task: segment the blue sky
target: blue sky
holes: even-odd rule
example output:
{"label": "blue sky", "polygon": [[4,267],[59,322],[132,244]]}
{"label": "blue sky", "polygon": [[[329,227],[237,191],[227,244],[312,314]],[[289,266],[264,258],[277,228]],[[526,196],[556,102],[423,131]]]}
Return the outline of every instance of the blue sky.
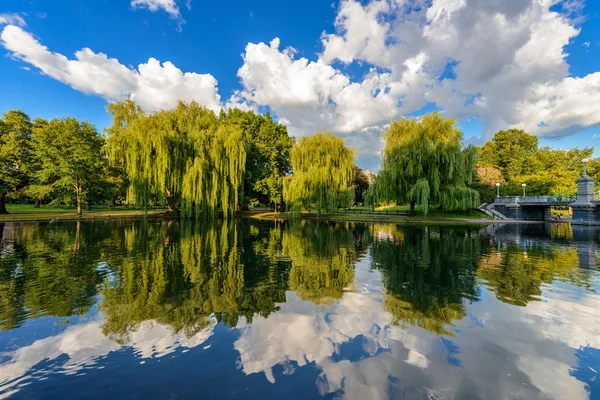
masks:
{"label": "blue sky", "polygon": [[[214,109],[236,105],[261,111],[269,109],[297,135],[308,135],[322,128],[333,129],[359,150],[359,165],[376,170],[381,143],[378,136],[389,120],[439,109],[447,115],[458,117],[466,138],[480,142],[490,138],[496,130],[517,125],[541,137],[541,143],[558,149],[597,145],[600,127],[600,2],[571,0],[547,6],[548,0],[464,1],[434,0],[415,0],[402,8],[386,1],[372,1],[236,2],[157,0],[110,0],[26,0],[3,0],[0,6],[0,114],[11,109],[21,109],[33,117],[73,116],[93,122],[100,130],[111,122],[105,110],[107,102],[131,95],[149,111],[171,106],[177,99],[194,99]],[[141,64],[148,64],[151,57],[161,62],[149,72],[142,72]],[[92,50],[85,62],[73,55],[84,47]],[[169,61],[181,75],[170,79],[174,71],[161,68]],[[103,52],[111,62],[96,56]],[[185,78],[184,73],[204,74]],[[504,22],[497,27],[498,15]]]}

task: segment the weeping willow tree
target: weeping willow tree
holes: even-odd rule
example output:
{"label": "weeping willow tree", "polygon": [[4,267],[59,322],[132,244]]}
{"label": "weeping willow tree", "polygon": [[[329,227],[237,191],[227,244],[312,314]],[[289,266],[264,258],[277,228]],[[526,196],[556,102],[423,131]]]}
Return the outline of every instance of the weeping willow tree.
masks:
{"label": "weeping willow tree", "polygon": [[213,112],[193,102],[188,104],[180,102],[175,109],[146,114],[133,101],[128,100],[111,104],[107,108],[113,116],[112,126],[106,130],[109,138],[107,144],[109,156],[113,163],[124,167],[129,179],[128,200],[145,208],[152,200],[165,201],[172,212],[181,213],[184,217],[213,216],[221,209],[225,217],[229,216],[237,204],[246,162],[246,144],[239,126],[219,120]]}
{"label": "weeping willow tree", "polygon": [[353,176],[354,158],[355,150],[345,146],[343,139],[335,137],[331,131],[323,131],[311,137],[304,137],[292,148],[291,159],[293,175],[284,179],[283,195],[288,209],[296,210],[316,208],[318,214],[324,211],[332,212],[337,211],[340,206],[346,207],[351,205],[354,197],[354,189],[351,185]]}
{"label": "weeping willow tree", "polygon": [[416,204],[427,214],[430,205],[436,205],[447,211],[456,210],[466,210],[479,205],[479,194],[467,186],[472,181],[476,160],[476,150],[473,146],[463,147],[461,131],[455,127],[455,120],[441,117],[436,111],[419,120],[405,119],[392,122],[390,128],[383,133],[385,141],[382,166],[371,192],[365,197],[370,203],[393,202],[400,204],[410,203],[412,214]]}

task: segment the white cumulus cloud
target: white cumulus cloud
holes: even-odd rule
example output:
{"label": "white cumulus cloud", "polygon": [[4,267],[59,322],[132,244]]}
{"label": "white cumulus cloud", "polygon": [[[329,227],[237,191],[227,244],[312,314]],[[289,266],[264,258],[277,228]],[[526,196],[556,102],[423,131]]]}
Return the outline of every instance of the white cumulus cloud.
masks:
{"label": "white cumulus cloud", "polygon": [[[600,123],[599,72],[577,77],[570,76],[566,47],[580,32],[574,13],[581,11],[581,2],[550,0],[444,0],[422,1],[374,0],[367,2],[344,0],[339,4],[333,32],[321,34],[323,50],[317,59],[299,58],[288,48],[281,50],[278,38],[269,45],[249,43],[244,54],[244,62],[238,73],[244,88],[241,93],[246,100],[272,108],[296,135],[311,134],[322,128],[330,128],[344,135],[350,143],[367,144],[359,147],[361,156],[373,156],[381,147],[380,141],[365,137],[365,133],[380,129],[392,119],[416,112],[432,103],[447,115],[461,119],[476,118],[484,124],[484,139],[489,139],[498,130],[517,126],[537,135],[561,136]],[[367,73],[356,78],[349,75],[353,65],[367,67]],[[562,11],[556,11],[556,5],[562,5]]]}
{"label": "white cumulus cloud", "polygon": [[[0,14],[7,26],[1,34],[1,43],[13,56],[35,66],[45,74],[83,92],[100,96],[112,102],[130,96],[148,110],[172,107],[179,100],[195,100],[211,108],[236,107],[255,110],[269,108],[294,136],[310,135],[322,129],[332,129],[358,148],[360,157],[375,160],[382,146],[379,133],[390,121],[434,106],[446,115],[462,119],[475,118],[484,125],[483,140],[488,140],[497,130],[518,127],[540,136],[564,136],[584,128],[600,124],[600,70],[573,77],[567,59],[567,48],[579,34],[583,1],[578,0],[341,0],[333,26],[320,36],[323,51],[315,56],[303,55],[283,39],[275,38],[269,43],[247,43],[238,73],[241,85],[227,101],[221,102],[215,78],[209,74],[185,73],[169,62],[162,63],[153,58],[133,69],[104,54],[85,49],[76,52],[74,60],[50,51],[18,24],[23,25],[13,14]],[[131,7],[165,12],[180,21],[181,11],[176,0],[130,0]]]}
{"label": "white cumulus cloud", "polygon": [[83,93],[100,96],[108,101],[118,101],[130,97],[147,111],[173,108],[179,100],[188,101],[195,101],[215,111],[221,108],[220,97],[217,90],[217,81],[212,75],[183,72],[170,62],[161,62],[153,58],[133,69],[126,66],[102,53],[96,53],[87,48],[77,51],[73,60],[61,54],[52,52],[29,33],[14,25],[7,25],[0,35],[0,43],[10,52],[12,56],[37,68],[44,74],[64,83]]}

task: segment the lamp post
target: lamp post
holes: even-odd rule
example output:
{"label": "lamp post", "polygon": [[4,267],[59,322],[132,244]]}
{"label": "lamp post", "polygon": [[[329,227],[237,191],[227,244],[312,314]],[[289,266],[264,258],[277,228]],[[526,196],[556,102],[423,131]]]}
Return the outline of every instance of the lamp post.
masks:
{"label": "lamp post", "polygon": [[526,197],[526,185],[527,187],[526,183],[524,183],[521,185],[523,189],[523,197]]}
{"label": "lamp post", "polygon": [[496,183],[497,192],[497,196],[499,199],[500,195],[500,183]]}
{"label": "lamp post", "polygon": [[587,164],[589,161],[589,159],[587,158],[582,160],[584,169],[583,177],[587,177]]}

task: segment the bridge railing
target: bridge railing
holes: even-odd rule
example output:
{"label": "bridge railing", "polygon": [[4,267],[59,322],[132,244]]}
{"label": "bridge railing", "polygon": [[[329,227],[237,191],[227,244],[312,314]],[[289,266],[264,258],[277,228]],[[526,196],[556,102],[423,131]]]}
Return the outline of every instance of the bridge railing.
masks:
{"label": "bridge railing", "polygon": [[577,194],[570,193],[572,194],[559,194],[548,196],[548,201],[551,202],[569,202],[567,203],[575,202],[577,199]]}
{"label": "bridge railing", "polygon": [[555,194],[557,195],[543,196],[532,196],[522,197],[517,201],[520,203],[571,203],[577,200],[577,194]]}
{"label": "bridge railing", "polygon": [[522,197],[519,199],[519,203],[544,203],[549,201],[547,196],[528,196],[526,197]]}

